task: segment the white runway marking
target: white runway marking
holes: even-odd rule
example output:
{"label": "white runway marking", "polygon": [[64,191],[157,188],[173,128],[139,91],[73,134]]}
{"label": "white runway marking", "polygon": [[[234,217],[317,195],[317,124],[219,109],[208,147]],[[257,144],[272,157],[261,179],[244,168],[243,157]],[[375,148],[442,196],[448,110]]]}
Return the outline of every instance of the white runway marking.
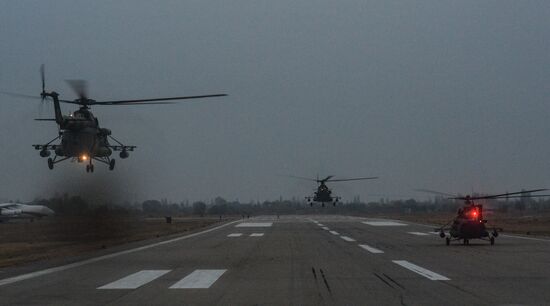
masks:
{"label": "white runway marking", "polygon": [[384,253],[383,251],[372,247],[364,244],[360,244],[359,247],[360,247],[371,253],[377,254]]}
{"label": "white runway marking", "polygon": [[406,226],[407,224],[402,223],[393,221],[364,221],[361,223],[373,226]]}
{"label": "white runway marking", "polygon": [[431,280],[450,280],[450,279],[444,276],[423,268],[404,260],[393,260],[393,262],[407,269],[425,277]]}
{"label": "white runway marking", "polygon": [[341,236],[342,239],[349,242],[353,242],[356,241],[356,240],[347,236]]}
{"label": "white runway marking", "polygon": [[232,233],[228,235],[226,236],[228,237],[239,237],[243,235],[242,233]]}
{"label": "white runway marking", "polygon": [[322,227],[323,230],[329,230],[329,228],[327,227]]}
{"label": "white runway marking", "polygon": [[538,241],[550,242],[550,240],[548,239],[535,238],[529,237],[517,236],[513,235],[501,234],[500,236],[509,238],[513,238],[529,240]]}
{"label": "white runway marking", "polygon": [[426,236],[430,235],[428,233],[418,232],[408,232],[409,234],[421,236]]}
{"label": "white runway marking", "polygon": [[127,250],[114,253],[93,258],[78,262],[65,265],[37,271],[12,277],[0,280],[0,286],[6,285],[25,280],[30,279],[49,274],[59,272],[104,260],[144,250],[158,246],[171,243],[190,238],[214,231],[241,221],[234,221],[222,225],[199,232],[151,244]]}
{"label": "white runway marking", "polygon": [[335,235],[339,235],[339,233],[335,231],[330,231],[331,234]]}
{"label": "white runway marking", "polygon": [[143,270],[136,273],[130,275],[118,280],[98,288],[96,289],[135,289],[158,278],[172,270]]}
{"label": "white runway marking", "polygon": [[271,222],[255,222],[251,223],[241,223],[235,226],[238,227],[271,227],[273,223]]}
{"label": "white runway marking", "polygon": [[224,269],[220,270],[196,270],[181,280],[171,286],[170,289],[207,289],[228,270]]}
{"label": "white runway marking", "polygon": [[250,237],[260,237],[264,236],[264,233],[254,233],[250,234]]}
{"label": "white runway marking", "polygon": [[316,224],[321,227],[324,226],[323,224],[319,223]]}

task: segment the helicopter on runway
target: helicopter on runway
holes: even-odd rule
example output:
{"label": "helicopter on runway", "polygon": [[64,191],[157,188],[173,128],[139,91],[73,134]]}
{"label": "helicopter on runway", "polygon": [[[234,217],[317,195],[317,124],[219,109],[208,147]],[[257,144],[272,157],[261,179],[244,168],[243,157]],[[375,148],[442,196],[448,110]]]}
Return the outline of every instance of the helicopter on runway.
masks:
{"label": "helicopter on runway", "polygon": [[[59,129],[58,136],[44,144],[34,144],[33,148],[40,151],[40,157],[48,157],[48,169],[53,169],[55,164],[70,159],[79,163],[86,163],[86,172],[94,172],[94,161],[108,165],[110,171],[115,168],[115,159],[110,157],[114,151],[118,151],[121,159],[129,158],[129,152],[134,151],[136,146],[123,144],[111,135],[111,130],[100,127],[97,119],[90,110],[91,105],[135,105],[158,104],[172,104],[176,100],[192,99],[227,96],[224,94],[216,94],[208,95],[126,100],[98,101],[88,98],[86,81],[80,80],[66,80],[77,95],[79,99],[71,100],[65,100],[59,99],[59,95],[56,91],[46,92],[45,87],[45,77],[44,64],[40,69],[42,85],[40,96],[43,102],[51,99],[54,105],[55,119],[34,119],[40,121],[53,121],[57,123]],[[79,105],[79,109],[67,116],[62,115],[59,102]],[[34,98],[39,97],[3,92],[4,94]],[[52,151],[55,157],[49,157]],[[60,143],[53,143],[60,139]],[[110,140],[117,144],[110,144]]]}
{"label": "helicopter on runway", "polygon": [[540,197],[544,197],[549,195],[531,195],[531,193],[543,191],[548,189],[538,189],[492,195],[478,196],[470,196],[472,195],[461,196],[435,191],[424,189],[417,189],[416,191],[426,192],[444,196],[451,200],[463,200],[464,204],[457,212],[457,216],[446,224],[434,230],[439,233],[440,238],[445,238],[446,245],[450,245],[451,241],[462,241],[464,245],[468,245],[471,239],[480,239],[490,241],[491,246],[495,244],[495,239],[503,229],[494,227],[491,229],[486,226],[487,221],[484,217],[483,212],[483,205],[474,202],[478,200],[501,199]]}
{"label": "helicopter on runway", "polygon": [[313,196],[306,196],[305,198],[312,207],[314,203],[321,203],[322,207],[324,207],[326,203],[332,203],[335,207],[341,198],[342,197],[337,196],[333,196],[331,191],[326,184],[328,182],[335,182],[352,181],[365,180],[378,179],[378,177],[363,177],[357,178],[337,179],[333,179],[334,176],[330,175],[323,179],[316,178],[316,179],[294,176],[289,177],[317,182],[319,184],[316,191]]}

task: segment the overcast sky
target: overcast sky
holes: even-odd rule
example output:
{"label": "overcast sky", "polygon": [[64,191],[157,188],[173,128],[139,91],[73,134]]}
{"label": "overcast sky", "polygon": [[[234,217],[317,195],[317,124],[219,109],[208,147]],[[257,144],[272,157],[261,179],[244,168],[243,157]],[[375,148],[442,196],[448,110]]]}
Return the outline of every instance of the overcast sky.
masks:
{"label": "overcast sky", "polygon": [[[550,187],[550,1],[233,1],[0,1],[0,90],[39,95],[40,90],[39,65],[46,64],[46,86],[68,100],[76,97],[63,80],[78,78],[89,80],[91,97],[97,100],[228,93],[229,97],[185,102],[177,105],[93,107],[102,127],[111,128],[114,136],[126,144],[139,146],[128,160],[118,160],[114,173],[97,164],[95,174],[87,174],[82,164],[63,162],[52,171],[30,144],[45,143],[57,135],[55,123],[33,121],[37,116],[53,117],[51,104],[40,108],[39,101],[0,96],[0,198],[27,200],[60,192],[89,195],[97,192],[114,199],[142,200],[165,197],[173,201],[210,199],[216,196],[244,201],[306,196],[316,184],[287,178],[282,175],[351,177],[380,175],[379,181],[331,184],[335,193],[347,200],[358,194],[364,200],[425,195],[414,193],[413,188],[426,188],[450,192],[497,192],[528,188]],[[64,114],[76,109],[73,105],[62,105]]]}

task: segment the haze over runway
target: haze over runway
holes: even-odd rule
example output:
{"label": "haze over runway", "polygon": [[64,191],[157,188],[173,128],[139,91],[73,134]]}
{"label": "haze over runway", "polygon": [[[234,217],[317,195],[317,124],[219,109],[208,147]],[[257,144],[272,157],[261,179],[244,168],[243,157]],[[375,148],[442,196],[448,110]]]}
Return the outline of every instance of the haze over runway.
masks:
{"label": "haze over runway", "polygon": [[[550,58],[548,34],[550,30],[550,3],[546,1],[314,1],[128,1],[55,1],[3,1],[0,7],[0,90],[39,95],[40,91],[39,65],[47,66],[47,89],[59,91],[63,98],[76,99],[64,79],[88,79],[92,99],[120,99],[224,92],[230,95],[222,100],[194,102],[179,105],[93,108],[101,124],[126,143],[139,146],[131,158],[118,164],[114,174],[103,168],[86,177],[79,165],[68,163],[51,171],[30,144],[44,143],[56,136],[57,130],[53,123],[32,121],[38,116],[52,117],[52,107],[47,103],[41,111],[37,102],[0,95],[0,145],[1,165],[0,198],[25,201],[58,193],[105,195],[115,201],[167,198],[174,201],[211,199],[218,195],[242,201],[302,197],[312,186],[276,175],[381,176],[380,181],[334,186],[345,201],[358,194],[366,201],[371,194],[415,196],[410,189],[424,187],[450,192],[493,192],[550,186],[547,158],[550,154],[548,115],[549,111]],[[64,114],[75,108],[64,104]]]}
{"label": "haze over runway", "polygon": [[232,222],[189,235],[124,247],[117,252],[52,267],[33,267],[6,269],[0,272],[0,304],[19,305],[99,304],[105,305],[374,305],[538,305],[550,299],[550,274],[547,255],[550,251],[550,240],[507,235],[501,235],[494,246],[485,241],[474,241],[469,245],[454,244],[448,247],[433,231],[433,227],[400,221],[328,215],[312,216],[267,216]]}

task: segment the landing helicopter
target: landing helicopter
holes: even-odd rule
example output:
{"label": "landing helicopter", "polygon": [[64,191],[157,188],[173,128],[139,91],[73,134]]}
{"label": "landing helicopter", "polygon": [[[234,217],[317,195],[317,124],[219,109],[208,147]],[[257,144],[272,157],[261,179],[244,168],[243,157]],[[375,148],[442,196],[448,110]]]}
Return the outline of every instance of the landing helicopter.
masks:
{"label": "landing helicopter", "polygon": [[[48,157],[48,169],[53,169],[55,164],[70,159],[77,162],[86,164],[86,172],[94,172],[94,161],[106,164],[112,171],[115,167],[115,159],[110,157],[114,151],[118,151],[121,159],[129,158],[129,152],[134,151],[136,146],[123,144],[111,135],[111,130],[100,127],[97,119],[90,110],[91,105],[135,105],[158,104],[172,104],[176,102],[167,102],[168,101],[226,96],[226,94],[216,94],[208,95],[126,100],[98,101],[88,98],[86,82],[82,80],[66,80],[77,95],[79,99],[71,100],[65,100],[59,99],[59,95],[56,91],[46,92],[45,87],[45,70],[43,64],[40,68],[42,91],[39,96],[43,102],[51,99],[54,106],[55,119],[34,119],[40,121],[55,121],[58,126],[58,136],[44,144],[36,144],[32,145],[40,154],[43,158]],[[60,102],[79,105],[79,109],[66,116],[62,115]],[[4,94],[34,98],[39,98],[34,96],[2,92]],[[109,140],[114,141],[115,145],[110,144]],[[53,158],[49,157],[52,151],[54,154]],[[61,143],[53,143],[59,139]]]}
{"label": "landing helicopter", "polygon": [[479,239],[488,241],[494,246],[495,240],[502,228],[496,228],[488,229],[486,225],[487,221],[483,215],[483,205],[474,203],[477,200],[500,199],[518,198],[539,197],[549,196],[547,195],[532,195],[529,193],[544,191],[548,189],[538,189],[492,195],[480,196],[473,196],[469,195],[463,196],[457,196],[446,193],[423,189],[417,189],[416,191],[426,192],[445,196],[451,200],[463,200],[465,205],[457,210],[457,216],[446,224],[434,230],[439,232],[439,236],[446,239],[446,245],[450,245],[450,241],[458,241],[462,240],[464,245],[469,245],[470,239]]}
{"label": "landing helicopter", "polygon": [[378,179],[378,177],[362,177],[358,178],[338,179],[331,179],[334,177],[331,175],[323,179],[316,178],[316,179],[302,177],[292,176],[291,177],[305,180],[314,181],[319,184],[316,191],[313,196],[306,196],[305,198],[312,207],[315,202],[321,203],[322,207],[325,207],[325,203],[332,203],[335,207],[341,198],[342,197],[336,196],[332,196],[332,191],[326,186],[326,182],[335,182],[352,181],[365,180]]}

